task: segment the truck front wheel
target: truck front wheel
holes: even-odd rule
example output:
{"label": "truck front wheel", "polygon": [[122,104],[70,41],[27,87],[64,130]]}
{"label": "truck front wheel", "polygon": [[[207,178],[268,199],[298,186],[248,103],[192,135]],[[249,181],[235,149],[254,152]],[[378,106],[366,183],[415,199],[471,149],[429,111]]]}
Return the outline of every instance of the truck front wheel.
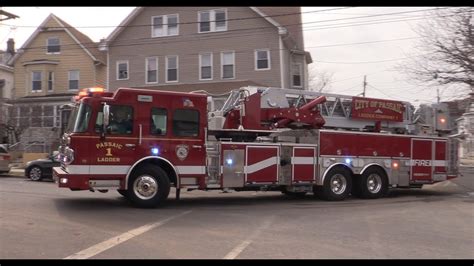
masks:
{"label": "truck front wheel", "polygon": [[133,173],[128,183],[127,198],[131,200],[132,203],[139,207],[148,208],[156,207],[162,205],[169,195],[170,187],[170,182],[167,174],[159,167],[152,165],[143,165]]}
{"label": "truck front wheel", "polygon": [[127,190],[123,190],[119,189],[120,190],[117,190],[118,193],[124,197],[127,197]]}

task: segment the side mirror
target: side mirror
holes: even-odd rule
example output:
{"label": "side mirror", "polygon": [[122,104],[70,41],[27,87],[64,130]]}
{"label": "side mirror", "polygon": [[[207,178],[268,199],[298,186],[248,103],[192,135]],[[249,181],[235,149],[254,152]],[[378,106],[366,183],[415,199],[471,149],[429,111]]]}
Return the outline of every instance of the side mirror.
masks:
{"label": "side mirror", "polygon": [[103,113],[103,124],[106,128],[109,124],[110,107],[110,106],[105,103],[104,102]]}
{"label": "side mirror", "polygon": [[110,106],[105,103],[104,102],[103,111],[103,126],[101,132],[101,140],[104,140],[107,128],[109,125],[110,119],[109,121],[110,111]]}

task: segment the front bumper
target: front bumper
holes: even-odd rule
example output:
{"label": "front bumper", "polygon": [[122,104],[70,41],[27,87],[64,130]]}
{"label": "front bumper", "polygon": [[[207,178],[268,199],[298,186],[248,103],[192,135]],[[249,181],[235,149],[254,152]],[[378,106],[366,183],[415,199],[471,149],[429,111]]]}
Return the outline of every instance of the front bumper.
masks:
{"label": "front bumper", "polygon": [[59,187],[65,188],[69,188],[73,190],[86,190],[90,189],[89,184],[89,177],[85,175],[72,175],[70,174],[61,167],[53,167],[53,180],[57,183]]}
{"label": "front bumper", "polygon": [[60,188],[69,188],[72,190],[79,190],[102,189],[119,189],[124,188],[123,183],[124,185],[125,175],[95,175],[91,176],[90,174],[70,174],[67,170],[60,167],[53,167],[53,180],[57,183]]}

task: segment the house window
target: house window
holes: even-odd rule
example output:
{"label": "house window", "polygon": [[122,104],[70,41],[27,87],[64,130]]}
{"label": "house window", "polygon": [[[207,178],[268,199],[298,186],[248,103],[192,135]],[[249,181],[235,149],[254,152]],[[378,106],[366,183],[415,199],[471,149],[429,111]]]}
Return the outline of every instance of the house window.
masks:
{"label": "house window", "polygon": [[200,66],[200,80],[211,80],[213,79],[212,74],[212,53],[202,53],[204,54],[200,54],[199,62]]}
{"label": "house window", "polygon": [[79,70],[73,70],[69,71],[69,90],[76,90],[79,88],[79,84],[80,74]]}
{"label": "house window", "polygon": [[174,14],[170,15],[156,16],[152,17],[152,37],[174,36],[179,34],[179,19],[178,14]]}
{"label": "house window", "polygon": [[53,91],[54,87],[53,88],[54,82],[54,72],[48,72],[48,91]]}
{"label": "house window", "polygon": [[222,74],[222,78],[225,79],[231,79],[235,78],[235,55],[233,51],[231,52],[222,52],[221,55]]}
{"label": "house window", "polygon": [[129,78],[129,74],[128,76],[129,70],[129,65],[128,61],[117,61],[117,80],[128,80]]}
{"label": "house window", "polygon": [[158,58],[156,57],[149,57],[151,58],[146,58],[146,83],[157,83],[158,81]]}
{"label": "house window", "polygon": [[51,37],[47,39],[47,53],[60,53],[60,42],[58,37]]}
{"label": "house window", "polygon": [[256,50],[255,53],[255,70],[268,70],[271,68],[270,65],[270,53],[268,49],[264,50]]}
{"label": "house window", "polygon": [[32,73],[32,92],[41,92],[42,88],[42,72],[39,72],[35,71],[33,72]]}
{"label": "house window", "polygon": [[198,14],[198,32],[201,33],[207,32],[226,31],[227,29],[227,9],[217,9],[215,10],[200,11]]}
{"label": "house window", "polygon": [[167,56],[166,59],[166,82],[177,82],[178,80],[178,56]]}
{"label": "house window", "polygon": [[293,87],[296,87],[301,88],[302,86],[302,64],[298,64],[293,64],[292,67],[292,83]]}
{"label": "house window", "polygon": [[197,110],[187,109],[178,109],[174,111],[173,118],[173,134],[176,136],[186,137],[191,136],[199,136],[199,113]]}

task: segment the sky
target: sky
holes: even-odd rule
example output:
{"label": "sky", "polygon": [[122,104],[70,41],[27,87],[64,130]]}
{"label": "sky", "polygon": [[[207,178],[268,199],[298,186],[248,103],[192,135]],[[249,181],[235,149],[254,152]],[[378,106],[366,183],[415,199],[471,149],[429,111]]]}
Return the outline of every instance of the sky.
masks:
{"label": "sky", "polygon": [[[425,22],[429,15],[428,11],[435,7],[326,7],[302,7],[303,26],[305,49],[311,53],[313,62],[310,66],[311,72],[325,72],[332,75],[326,92],[353,96],[362,93],[364,74],[367,78],[366,97],[381,98],[396,100],[409,101],[416,106],[436,102],[437,94],[436,88],[416,84],[395,68],[406,63],[406,58],[412,56],[415,47],[420,41],[414,29]],[[6,43],[9,38],[15,38],[16,48],[20,48],[27,39],[49,14],[53,13],[97,42],[102,38],[106,38],[135,7],[4,7],[3,10],[19,16],[20,18],[3,21],[0,25],[0,49],[6,49]],[[454,86],[440,88],[440,100],[445,101],[461,98],[467,94],[467,89]]]}

